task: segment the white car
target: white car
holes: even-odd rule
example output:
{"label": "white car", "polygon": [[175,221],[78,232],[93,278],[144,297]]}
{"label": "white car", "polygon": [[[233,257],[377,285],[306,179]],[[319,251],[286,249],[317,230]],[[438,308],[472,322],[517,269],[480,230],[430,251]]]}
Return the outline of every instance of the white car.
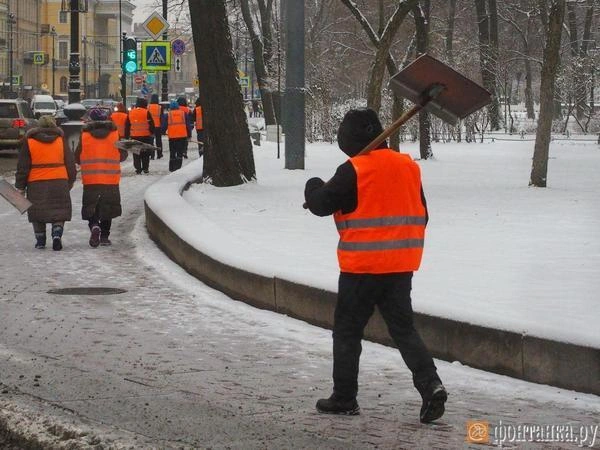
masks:
{"label": "white car", "polygon": [[31,108],[33,112],[35,118],[39,118],[43,115],[49,115],[54,116],[58,110],[56,103],[53,98],[49,95],[38,94],[33,96],[31,104]]}

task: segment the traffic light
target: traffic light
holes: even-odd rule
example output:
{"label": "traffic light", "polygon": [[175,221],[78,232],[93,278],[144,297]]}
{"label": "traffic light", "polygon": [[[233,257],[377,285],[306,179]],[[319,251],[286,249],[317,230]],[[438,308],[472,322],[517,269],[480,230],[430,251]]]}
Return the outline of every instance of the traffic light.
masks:
{"label": "traffic light", "polygon": [[125,37],[123,43],[123,71],[129,74],[137,72],[138,68],[137,55],[137,42],[135,38],[131,37]]}

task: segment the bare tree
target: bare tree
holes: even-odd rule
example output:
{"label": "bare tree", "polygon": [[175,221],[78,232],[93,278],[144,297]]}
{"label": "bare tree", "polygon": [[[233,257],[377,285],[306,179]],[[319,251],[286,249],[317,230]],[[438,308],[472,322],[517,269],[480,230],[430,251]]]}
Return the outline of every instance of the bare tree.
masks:
{"label": "bare tree", "polygon": [[387,64],[389,70],[390,48],[394,37],[400,25],[412,8],[417,4],[418,0],[407,0],[399,1],[397,7],[385,26],[382,33],[378,35],[362,12],[358,8],[355,2],[351,0],[341,0],[348,8],[356,18],[367,34],[371,42],[375,47],[376,51],[374,60],[371,68],[367,90],[367,106],[378,112],[381,106],[381,96],[384,73]]}
{"label": "bare tree", "polygon": [[240,89],[237,68],[233,56],[231,39],[225,4],[225,0],[197,0],[189,2],[190,15],[197,63],[200,100],[203,106],[206,135],[205,139],[203,172],[202,177],[203,181],[218,186],[230,186],[242,184],[256,178],[255,168],[246,115],[243,108],[243,101]]}
{"label": "bare tree", "polygon": [[[417,57],[427,52],[429,44],[429,27],[430,5],[429,0],[422,0],[412,10],[415,22],[416,34],[416,47]],[[421,159],[428,159],[433,157],[430,134],[431,126],[431,121],[430,114],[426,111],[422,110],[419,114],[419,133],[420,155]]]}
{"label": "bare tree", "polygon": [[254,68],[261,96],[265,121],[267,125],[276,123],[275,113],[273,99],[273,61],[274,51],[273,28],[273,8],[274,4],[273,0],[240,0],[240,4],[242,15],[248,31],[253,51],[254,63]]}
{"label": "bare tree", "polygon": [[546,41],[543,58],[540,93],[540,110],[529,186],[546,187],[549,150],[553,113],[553,107],[555,88],[555,80],[560,58],[560,48],[566,0],[552,0],[548,17],[543,19],[547,24]]}
{"label": "bare tree", "polygon": [[486,89],[492,93],[492,101],[488,107],[488,111],[490,115],[490,122],[492,130],[496,130],[500,129],[499,106],[496,91],[496,85],[495,80],[497,71],[498,43],[498,20],[495,0],[474,0],[478,27],[478,31],[480,58],[480,62],[483,84]]}

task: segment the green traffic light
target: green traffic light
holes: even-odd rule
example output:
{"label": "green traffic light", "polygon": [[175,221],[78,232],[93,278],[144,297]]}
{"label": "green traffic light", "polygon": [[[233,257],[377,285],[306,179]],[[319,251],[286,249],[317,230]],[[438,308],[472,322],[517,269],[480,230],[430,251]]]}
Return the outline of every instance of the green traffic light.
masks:
{"label": "green traffic light", "polygon": [[137,71],[137,63],[134,61],[127,61],[125,65],[125,69],[126,73],[133,73]]}

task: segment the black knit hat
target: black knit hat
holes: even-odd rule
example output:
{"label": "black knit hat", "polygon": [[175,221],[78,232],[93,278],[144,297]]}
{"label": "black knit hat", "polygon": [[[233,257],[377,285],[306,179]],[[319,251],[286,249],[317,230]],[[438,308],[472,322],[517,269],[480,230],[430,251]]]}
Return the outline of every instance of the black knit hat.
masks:
{"label": "black knit hat", "polygon": [[349,156],[353,156],[358,153],[374,139],[384,131],[375,111],[369,108],[362,108],[360,109],[352,109],[346,113],[339,127],[337,138],[339,148]]}

